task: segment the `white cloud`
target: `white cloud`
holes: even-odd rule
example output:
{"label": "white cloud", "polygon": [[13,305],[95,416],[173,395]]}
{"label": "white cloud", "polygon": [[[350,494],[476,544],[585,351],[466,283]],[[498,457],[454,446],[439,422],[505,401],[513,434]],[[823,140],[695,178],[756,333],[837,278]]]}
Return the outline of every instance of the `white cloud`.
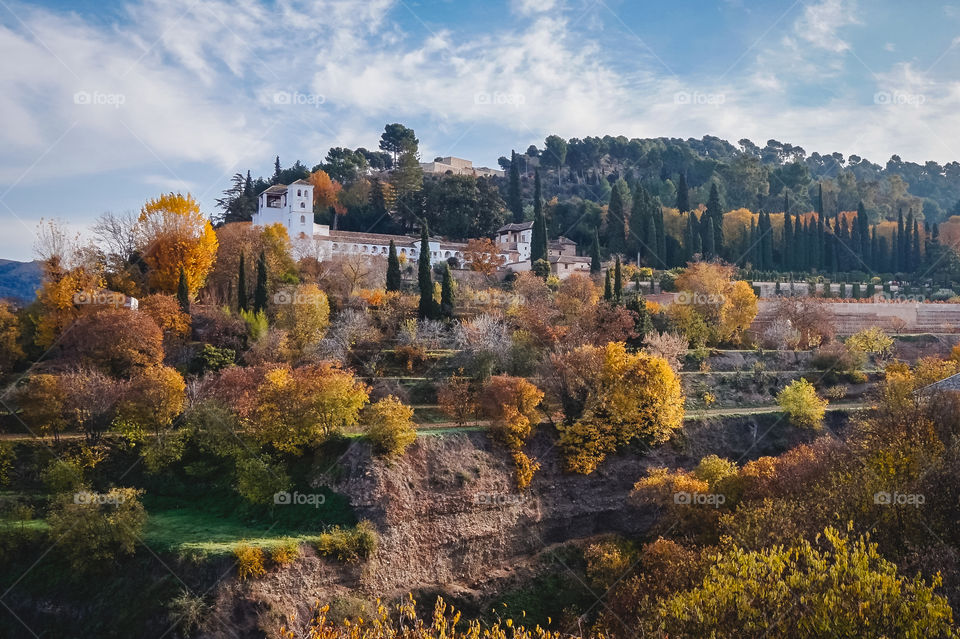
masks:
{"label": "white cloud", "polygon": [[843,27],[859,23],[855,10],[854,0],[824,0],[816,4],[806,4],[801,19],[796,22],[794,30],[795,37],[807,45],[836,53],[840,53],[850,49],[850,45],[840,37],[839,32]]}

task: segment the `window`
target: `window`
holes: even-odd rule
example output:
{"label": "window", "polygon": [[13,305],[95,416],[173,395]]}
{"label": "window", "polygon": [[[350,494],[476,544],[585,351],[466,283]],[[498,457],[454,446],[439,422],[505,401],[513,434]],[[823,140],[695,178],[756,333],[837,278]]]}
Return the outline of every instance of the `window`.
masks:
{"label": "window", "polygon": [[301,202],[300,205],[301,208],[305,208],[305,203],[303,202]]}
{"label": "window", "polygon": [[298,189],[297,191],[297,195],[299,198],[302,194],[300,189]]}
{"label": "window", "polygon": [[300,217],[300,223],[303,224],[305,223],[305,217],[306,216],[302,215]]}

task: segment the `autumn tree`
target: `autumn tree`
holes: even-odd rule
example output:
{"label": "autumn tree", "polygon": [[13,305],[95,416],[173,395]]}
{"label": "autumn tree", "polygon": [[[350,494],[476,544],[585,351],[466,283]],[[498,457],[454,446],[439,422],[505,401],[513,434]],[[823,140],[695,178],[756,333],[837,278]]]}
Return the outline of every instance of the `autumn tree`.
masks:
{"label": "autumn tree", "polygon": [[416,426],[413,420],[414,410],[391,395],[370,405],[364,409],[362,419],[367,435],[377,453],[386,456],[399,456],[403,454],[408,446],[416,440]]}
{"label": "autumn tree", "polygon": [[191,325],[191,317],[181,309],[176,298],[172,295],[158,293],[149,295],[139,301],[138,311],[151,318],[162,331],[164,340],[178,339],[187,337],[190,333]]}
{"label": "autumn tree", "polygon": [[277,326],[287,331],[294,356],[299,359],[306,355],[310,347],[314,346],[323,338],[329,323],[330,308],[326,294],[314,284],[302,284],[296,288],[278,292],[275,296],[275,312]]}
{"label": "autumn tree", "polygon": [[113,376],[128,376],[139,370],[160,364],[163,360],[163,333],[151,316],[144,312],[120,308],[105,310],[82,316],[64,336],[61,342],[62,359],[77,365],[95,367]]}
{"label": "autumn tree", "polygon": [[484,385],[481,397],[481,405],[485,413],[491,420],[491,434],[510,449],[515,463],[515,475],[518,488],[522,490],[528,486],[534,474],[539,468],[539,464],[527,456],[523,449],[533,432],[533,427],[540,419],[538,407],[544,396],[542,391],[524,378],[500,375],[490,377]]}
{"label": "autumn tree", "polygon": [[194,295],[203,286],[216,258],[218,241],[210,222],[200,211],[199,204],[189,195],[169,193],[148,201],[141,210],[136,230],[140,250],[148,269],[148,280],[151,287],[167,293],[176,292],[181,268],[184,273],[189,294]]}
{"label": "autumn tree", "polygon": [[480,408],[476,391],[468,378],[464,377],[461,370],[459,375],[449,377],[447,381],[438,389],[437,394],[438,403],[442,411],[453,419],[458,426],[463,426],[469,421],[476,418]]}
{"label": "autumn tree", "polygon": [[49,374],[36,374],[26,378],[17,389],[15,396],[16,402],[19,409],[19,416],[32,432],[42,436],[52,435],[57,441],[66,424],[64,416],[66,395],[57,375]]}
{"label": "autumn tree", "polygon": [[8,303],[0,301],[0,375],[10,371],[24,356],[24,352],[20,344],[21,331],[18,319]]}
{"label": "autumn tree", "polygon": [[565,410],[565,420],[561,428],[560,445],[565,455],[568,469],[588,475],[610,453],[638,438],[650,443],[663,443],[681,426],[683,418],[683,397],[678,377],[664,359],[640,353],[630,355],[622,342],[608,344],[604,347],[583,346],[566,353],[551,356],[551,373],[549,382],[554,396]]}
{"label": "autumn tree", "polygon": [[120,404],[119,415],[124,433],[133,441],[142,441],[147,433],[153,434],[161,443],[172,427],[176,418],[182,413],[186,400],[185,395],[186,385],[181,375],[174,368],[156,365],[147,367],[131,377],[128,390]]}
{"label": "autumn tree", "polygon": [[324,171],[319,169],[310,174],[308,180],[313,186],[313,203],[314,211],[319,212],[331,211],[333,215],[333,228],[336,229],[338,217],[345,214],[347,210],[340,201],[340,195],[342,188],[341,184],[333,179]]}
{"label": "autumn tree", "polygon": [[819,429],[822,424],[828,401],[820,398],[812,384],[802,377],[789,383],[777,396],[777,402],[793,424],[808,428]]}
{"label": "autumn tree", "polygon": [[258,389],[253,412],[250,421],[254,438],[262,444],[268,444],[281,451],[300,453],[304,447],[318,444],[346,428],[356,426],[359,422],[361,408],[367,403],[368,389],[350,373],[331,363],[296,368],[280,367],[268,371]]}
{"label": "autumn tree", "polygon": [[464,251],[464,260],[469,264],[472,271],[476,271],[488,276],[492,276],[504,263],[506,258],[500,253],[496,244],[488,238],[470,239]]}

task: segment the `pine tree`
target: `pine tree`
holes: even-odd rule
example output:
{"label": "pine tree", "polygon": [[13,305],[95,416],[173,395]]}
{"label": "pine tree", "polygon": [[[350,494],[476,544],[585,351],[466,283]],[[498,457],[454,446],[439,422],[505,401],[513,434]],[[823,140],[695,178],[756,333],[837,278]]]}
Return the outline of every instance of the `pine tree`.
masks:
{"label": "pine tree", "polygon": [[386,275],[386,289],[388,292],[395,291],[401,291],[403,286],[401,269],[395,245],[392,239],[389,244],[388,261]]}
{"label": "pine tree", "polygon": [[613,295],[611,277],[610,269],[608,268],[605,273],[604,300],[609,302],[613,300]]}
{"label": "pine tree", "polygon": [[272,183],[275,185],[280,183],[281,173],[281,166],[279,156],[276,156],[275,163],[275,169],[274,174],[272,178]]}
{"label": "pine tree", "polygon": [[444,269],[441,286],[441,292],[440,313],[442,318],[447,319],[452,319],[454,306],[453,287],[453,283],[451,271],[448,264],[444,264]]}
{"label": "pine tree", "polygon": [[189,314],[190,310],[190,293],[184,269],[181,267],[179,271],[179,278],[177,292],[177,297],[181,310],[185,313]]}
{"label": "pine tree", "polygon": [[246,275],[245,260],[245,255],[242,250],[239,259],[237,289],[237,311],[246,311],[248,306],[247,301]]}
{"label": "pine tree", "polygon": [[[647,260],[647,263],[652,263],[651,259],[656,250],[657,239],[655,231],[654,221],[651,217],[649,202],[650,196],[646,190],[638,181],[635,185],[631,198],[632,204],[629,220],[629,252]],[[654,228],[654,232],[651,236],[650,228]]]}
{"label": "pine tree", "polygon": [[679,178],[677,186],[676,207],[681,214],[690,211],[689,194],[686,180],[685,173],[681,172]]}
{"label": "pine tree", "polygon": [[268,277],[266,257],[264,251],[261,251],[258,257],[257,264],[257,276],[256,285],[254,293],[254,304],[253,308],[254,312],[261,312],[265,311],[267,305],[268,289]]}
{"label": "pine tree", "polygon": [[436,304],[434,298],[434,289],[431,275],[430,258],[429,237],[427,224],[424,220],[421,230],[421,239],[418,260],[418,283],[420,295],[418,309],[418,314],[421,319],[435,319],[437,315]]}
{"label": "pine tree", "polygon": [[613,301],[618,304],[622,302],[623,296],[623,291],[622,272],[620,256],[618,255],[616,258],[614,274],[613,291]]}
{"label": "pine tree", "polygon": [[511,158],[508,194],[508,206],[512,214],[514,223],[522,223],[524,220],[524,215],[521,189],[518,157],[515,151],[511,151]]}
{"label": "pine tree", "polygon": [[600,247],[599,242],[599,234],[597,230],[595,232],[593,242],[591,248],[591,263],[590,270],[591,274],[595,275],[600,273],[601,269]]}

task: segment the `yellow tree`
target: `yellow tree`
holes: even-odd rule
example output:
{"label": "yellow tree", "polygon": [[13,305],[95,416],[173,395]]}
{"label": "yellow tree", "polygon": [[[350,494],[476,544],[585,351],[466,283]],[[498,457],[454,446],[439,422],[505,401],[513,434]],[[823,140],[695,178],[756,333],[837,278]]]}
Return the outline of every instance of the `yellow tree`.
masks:
{"label": "yellow tree", "polygon": [[0,302],[0,374],[7,373],[24,355],[20,342],[21,332],[17,316],[11,309],[10,305],[5,302]]}
{"label": "yellow tree", "polygon": [[560,445],[565,454],[568,469],[588,475],[609,454],[639,437],[651,444],[664,442],[682,426],[684,399],[678,377],[662,357],[628,353],[623,342],[615,342],[602,347],[583,346],[571,352],[572,361],[585,365],[573,365],[581,379],[578,385],[569,387],[578,397],[563,399],[567,423],[561,427]]}
{"label": "yellow tree", "polygon": [[720,310],[720,325],[719,334],[722,340],[729,340],[738,345],[743,343],[745,334],[751,325],[758,312],[758,299],[752,287],[745,281],[736,281],[729,288],[725,295],[724,302]]}
{"label": "yellow tree", "polygon": [[403,454],[407,447],[415,441],[416,437],[415,423],[413,421],[414,410],[391,395],[371,405],[364,410],[363,420],[367,435],[377,453],[387,456],[398,456]]}
{"label": "yellow tree", "polygon": [[203,286],[216,258],[218,240],[209,220],[203,216],[198,203],[188,194],[170,193],[148,201],[141,210],[136,229],[138,241],[143,258],[149,269],[148,280],[151,287],[169,293],[176,293],[181,268],[185,274],[190,293],[194,294]]}
{"label": "yellow tree", "polygon": [[323,337],[329,324],[329,304],[326,294],[314,284],[303,284],[296,288],[278,292],[274,297],[277,325],[287,331],[296,358],[302,358],[310,346],[316,345]]}

